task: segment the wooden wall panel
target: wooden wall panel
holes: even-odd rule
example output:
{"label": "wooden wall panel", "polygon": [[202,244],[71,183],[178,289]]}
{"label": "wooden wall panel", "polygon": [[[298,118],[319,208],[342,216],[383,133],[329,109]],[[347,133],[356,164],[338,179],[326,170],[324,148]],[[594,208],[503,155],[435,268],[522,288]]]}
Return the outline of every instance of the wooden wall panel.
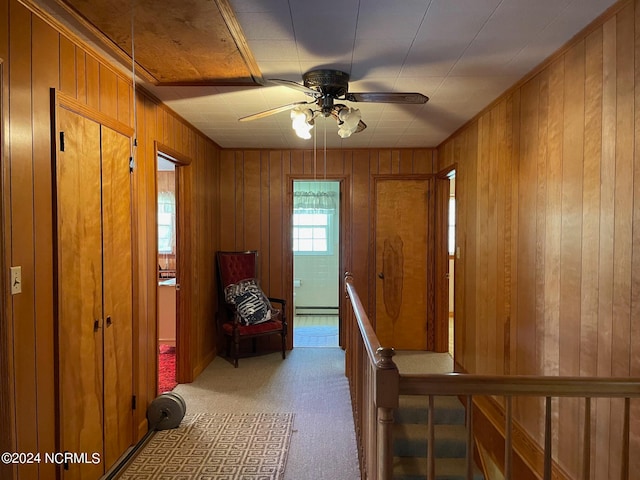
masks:
{"label": "wooden wall panel", "polygon": [[[634,106],[634,132],[635,146],[633,155],[634,159],[633,175],[634,181],[634,194],[633,225],[640,225],[640,174],[640,123],[640,72],[640,10],[636,1],[634,16],[635,25],[634,48],[635,71],[634,76],[635,97]],[[640,376],[640,322],[632,320],[630,334],[631,353],[630,358],[631,366],[631,376]],[[640,318],[640,277],[636,273],[632,278],[631,307],[631,319]],[[640,272],[640,228],[634,228],[633,235],[632,272]],[[632,423],[630,433],[632,441],[636,445],[640,440],[640,422]],[[631,470],[635,472],[640,471],[640,455],[635,455],[630,458]],[[633,418],[640,416],[640,404],[634,402],[632,409]]]}
{"label": "wooden wall panel", "polygon": [[[324,150],[320,148],[314,158],[313,150],[293,151],[225,150],[221,152],[219,192],[220,190],[221,249],[226,250],[258,249],[261,255],[261,282],[268,294],[273,296],[282,295],[292,306],[292,265],[284,262],[289,248],[290,226],[287,222],[288,214],[284,209],[291,208],[291,178],[325,178],[326,163],[326,178],[344,178],[348,185],[350,208],[346,234],[348,242],[343,239],[343,245],[348,245],[349,251],[343,251],[345,259],[345,269],[353,272],[361,298],[372,301],[369,283],[372,273],[370,265],[371,176],[383,172],[396,174],[432,172],[434,149],[404,150],[328,150],[325,163]],[[293,311],[287,312],[291,319]]]}
{"label": "wooden wall panel", "polygon": [[[6,245],[11,245],[5,258],[8,264],[22,266],[23,292],[10,298],[12,304],[3,306],[2,337],[11,333],[16,353],[1,368],[9,367],[14,415],[3,414],[3,449],[23,452],[56,451],[55,333],[55,310],[53,277],[53,228],[50,95],[50,87],[63,91],[88,106],[126,124],[133,125],[132,82],[75,38],[61,32],[16,0],[0,0],[1,24],[0,57],[6,90],[3,131],[9,136],[2,141],[6,149],[3,156],[3,207],[7,213],[3,227]],[[191,160],[191,173],[185,176],[185,189],[189,202],[189,224],[192,229],[187,250],[192,268],[188,270],[187,288],[184,292],[192,327],[187,354],[190,379],[197,375],[215,355],[215,335],[213,319],[217,308],[214,271],[214,252],[219,249],[219,213],[217,183],[220,149],[173,113],[139,91],[137,97],[137,130],[136,169],[132,176],[135,216],[133,229],[136,240],[133,250],[136,261],[134,275],[134,381],[138,404],[136,415],[137,439],[147,432],[146,405],[156,397],[156,372],[155,321],[156,309],[155,142],[166,139],[178,153]],[[21,478],[55,478],[54,464],[18,466],[15,472]],[[3,466],[0,476],[10,478]],[[3,388],[2,406],[6,399]]]}
{"label": "wooden wall panel", "polygon": [[[51,320],[54,316],[54,289],[53,278],[49,273],[53,271],[53,218],[47,209],[52,197],[50,114],[46,108],[33,108],[33,142],[34,164],[33,176],[34,205],[39,209],[36,214],[34,229],[35,268],[34,287],[36,296],[35,309],[36,333],[37,391],[43,394],[38,400],[38,409],[39,447],[40,451],[55,451],[56,414],[54,393],[55,389],[55,370],[50,358],[55,358],[54,344],[51,340],[54,336],[54,326]],[[49,88],[57,86],[58,80],[57,74],[59,35],[41,19],[34,18],[32,24],[32,38],[43,39],[33,44],[33,105],[46,105],[50,98]],[[55,464],[39,464],[40,476],[54,478],[55,474]]]}
{"label": "wooden wall panel", "polygon": [[[59,56],[60,60],[59,75],[59,87],[60,91],[73,97],[78,98],[78,91],[77,87],[78,79],[76,75],[76,58],[77,60],[76,48],[72,41],[63,36],[60,36],[59,45]],[[85,92],[84,85],[83,86],[83,93]]]}
{"label": "wooden wall panel", "polygon": [[[11,302],[6,301],[7,294],[3,293],[4,308],[0,312],[0,352],[5,352],[5,356],[0,354],[0,431],[4,432],[0,437],[0,451],[12,451],[15,447],[14,393],[12,373],[13,369],[13,347],[12,308]],[[0,173],[4,179],[10,175],[7,144],[5,135],[9,109],[7,98],[8,90],[8,69],[5,62],[8,57],[9,44],[8,22],[0,22],[0,124],[2,128],[0,132]],[[0,236],[0,269],[6,269],[10,264],[11,236],[4,227]],[[10,198],[9,193],[3,184],[0,194],[0,215],[6,219],[10,213]],[[14,474],[14,465],[0,464],[0,478],[11,478]],[[0,18],[9,18],[9,5],[7,1],[0,1]],[[6,293],[9,285],[5,278],[0,278],[0,289]]]}
{"label": "wooden wall panel", "polygon": [[[635,267],[640,216],[638,212],[638,137],[640,130],[638,100],[640,69],[640,2],[628,0],[575,40],[527,79],[509,91],[438,148],[438,167],[456,164],[458,191],[458,240],[464,247],[456,268],[456,364],[463,370],[478,373],[499,373],[502,364],[506,374],[621,375],[638,375],[640,358],[636,345],[640,330],[638,310],[640,271]],[[594,407],[592,469],[597,479],[619,478],[622,425],[621,402],[598,400]],[[570,475],[579,472],[578,445],[584,408],[575,400],[554,401],[554,450],[558,464]],[[515,406],[519,422],[534,439],[540,439],[539,402],[523,401]],[[640,445],[640,428],[633,426],[633,449]],[[508,144],[504,160],[492,163],[491,157],[500,158],[502,142]],[[500,321],[505,323],[503,346],[493,342],[500,335]],[[501,110],[507,104],[505,122]]]}
{"label": "wooden wall panel", "polygon": [[[22,29],[11,29],[9,39],[9,58],[20,59],[11,63],[9,74],[9,103],[11,128],[9,132],[8,144],[11,163],[10,177],[11,201],[11,225],[12,265],[21,265],[23,281],[22,294],[11,297],[14,318],[21,320],[14,323],[14,338],[29,339],[29,343],[22,348],[16,346],[14,350],[14,371],[22,374],[14,376],[15,399],[23,399],[15,402],[16,442],[16,451],[38,451],[37,400],[33,394],[37,389],[36,377],[32,373],[36,371],[36,357],[35,344],[36,336],[34,307],[36,303],[34,280],[35,276],[34,251],[34,231],[33,162],[32,101],[30,88],[32,55],[31,21],[29,12],[19,7],[16,1],[10,3],[10,24],[24,25]],[[38,478],[38,464],[18,465],[18,474],[28,477]]]}

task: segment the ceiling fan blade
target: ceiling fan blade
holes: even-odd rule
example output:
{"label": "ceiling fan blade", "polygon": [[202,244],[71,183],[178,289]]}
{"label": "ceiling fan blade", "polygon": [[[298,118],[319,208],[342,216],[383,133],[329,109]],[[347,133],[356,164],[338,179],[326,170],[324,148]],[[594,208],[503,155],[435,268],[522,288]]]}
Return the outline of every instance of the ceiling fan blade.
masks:
{"label": "ceiling fan blade", "polygon": [[355,102],[389,103],[412,104],[424,104],[430,99],[423,94],[412,92],[414,93],[376,92],[364,92],[362,93],[349,93],[345,94],[345,100]]}
{"label": "ceiling fan blade", "polygon": [[267,79],[267,82],[295,89],[301,91],[306,94],[318,97],[321,94],[318,91],[293,81],[282,79]]}
{"label": "ceiling fan blade", "polygon": [[303,105],[312,104],[315,102],[306,102],[302,101],[286,105],[277,107],[264,111],[247,116],[239,118],[239,122],[249,121],[259,119],[288,110],[292,109],[299,105]]}

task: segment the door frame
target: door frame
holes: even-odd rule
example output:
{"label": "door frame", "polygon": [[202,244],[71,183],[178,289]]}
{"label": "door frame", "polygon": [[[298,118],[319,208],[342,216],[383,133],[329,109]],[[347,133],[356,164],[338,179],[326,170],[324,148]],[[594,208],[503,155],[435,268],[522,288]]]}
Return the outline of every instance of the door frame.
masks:
{"label": "door frame", "polygon": [[192,359],[190,355],[191,321],[189,296],[181,293],[182,291],[191,292],[191,277],[184,272],[191,272],[191,249],[188,241],[190,228],[189,213],[191,211],[189,199],[186,194],[189,190],[188,183],[190,179],[189,171],[192,159],[159,142],[154,140],[154,178],[153,185],[154,199],[153,222],[155,235],[149,240],[149,250],[154,254],[153,273],[155,303],[155,320],[152,337],[153,353],[153,359],[148,359],[149,365],[154,365],[154,384],[157,392],[158,370],[158,317],[157,244],[157,197],[158,193],[157,170],[157,160],[159,156],[175,164],[176,204],[176,315],[176,382],[181,383],[189,383],[193,381]]}
{"label": "door frame", "polygon": [[[435,309],[435,340],[434,351],[443,353],[449,351],[449,276],[448,229],[448,219],[450,188],[450,174],[456,170],[456,166],[452,165],[436,174],[435,191]],[[454,276],[455,274],[455,256],[454,258]]]}
{"label": "door frame", "polygon": [[287,349],[293,349],[293,331],[295,315],[293,308],[293,265],[294,257],[292,248],[293,214],[293,187],[294,181],[339,181],[339,240],[338,253],[339,257],[338,266],[339,275],[338,282],[339,301],[338,309],[339,346],[344,350],[345,344],[343,322],[343,314],[346,310],[347,297],[341,294],[345,289],[344,276],[347,267],[351,261],[350,254],[351,250],[350,237],[347,233],[350,223],[350,175],[332,174],[327,173],[319,177],[313,174],[286,174],[286,188],[285,209],[282,228],[286,229],[284,236],[284,246],[285,250],[283,255],[285,270],[286,299],[290,307],[287,315],[289,319],[289,329],[290,335],[287,335]]}

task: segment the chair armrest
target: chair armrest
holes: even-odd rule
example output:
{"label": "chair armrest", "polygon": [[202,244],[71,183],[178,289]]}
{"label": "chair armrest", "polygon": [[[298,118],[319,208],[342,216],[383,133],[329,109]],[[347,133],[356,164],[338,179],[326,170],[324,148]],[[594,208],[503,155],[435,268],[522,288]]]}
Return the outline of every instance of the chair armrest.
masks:
{"label": "chair armrest", "polygon": [[280,298],[272,297],[268,297],[268,300],[273,303],[276,303],[281,304],[280,313],[282,320],[284,324],[285,334],[286,332],[287,325],[286,308],[286,300]]}
{"label": "chair armrest", "polygon": [[278,298],[272,297],[268,297],[269,302],[278,303],[282,305],[283,309],[286,307],[286,301],[287,300]]}

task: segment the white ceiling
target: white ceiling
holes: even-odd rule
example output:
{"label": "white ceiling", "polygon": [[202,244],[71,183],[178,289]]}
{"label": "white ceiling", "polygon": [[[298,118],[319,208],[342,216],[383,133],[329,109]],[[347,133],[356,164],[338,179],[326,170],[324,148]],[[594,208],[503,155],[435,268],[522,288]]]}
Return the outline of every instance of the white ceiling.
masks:
{"label": "white ceiling", "polygon": [[[572,37],[615,2],[611,0],[400,0],[230,0],[264,78],[286,79],[302,83],[302,73],[319,67],[343,70],[351,76],[349,91],[421,92],[431,98],[425,105],[406,105],[353,103],[348,106],[360,108],[367,129],[346,139],[338,137],[335,119],[318,118],[315,129],[318,146],[326,144],[329,148],[424,147],[436,146]],[[289,111],[249,122],[237,122],[240,117],[295,102],[311,100],[304,93],[284,86],[245,87],[148,87],[155,95],[223,148],[312,148],[314,140],[300,140],[292,130]]]}

